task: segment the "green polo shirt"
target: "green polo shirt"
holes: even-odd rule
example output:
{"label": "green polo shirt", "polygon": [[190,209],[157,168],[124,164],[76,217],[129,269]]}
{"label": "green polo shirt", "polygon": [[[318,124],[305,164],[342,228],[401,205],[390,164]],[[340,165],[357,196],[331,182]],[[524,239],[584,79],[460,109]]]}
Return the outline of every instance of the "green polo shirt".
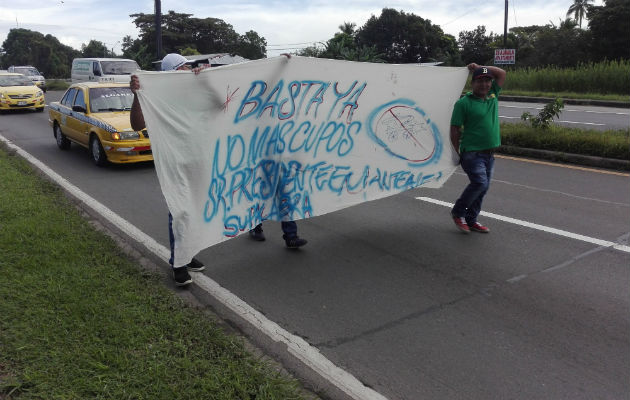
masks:
{"label": "green polo shirt", "polygon": [[486,98],[482,99],[476,97],[470,92],[467,93],[455,103],[451,119],[451,125],[462,127],[462,134],[460,140],[460,152],[485,150],[499,147],[501,143],[500,138],[500,128],[498,114],[498,98],[501,88],[493,81],[492,86]]}

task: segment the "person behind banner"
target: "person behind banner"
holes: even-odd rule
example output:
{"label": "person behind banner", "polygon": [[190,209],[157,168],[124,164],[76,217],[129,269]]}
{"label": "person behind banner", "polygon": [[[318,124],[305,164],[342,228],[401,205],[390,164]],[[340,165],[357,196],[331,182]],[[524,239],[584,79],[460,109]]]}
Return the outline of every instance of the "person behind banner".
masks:
{"label": "person behind banner", "polygon": [[459,230],[465,233],[475,232],[484,233],[489,233],[489,229],[477,221],[481,208],[483,199],[488,190],[494,167],[494,152],[500,145],[500,128],[498,114],[498,96],[506,78],[506,73],[503,69],[492,66],[482,66],[472,63],[467,66],[469,70],[473,72],[471,81],[472,91],[467,93],[455,103],[451,118],[450,138],[453,146],[459,156],[462,168],[468,176],[470,182],[455,203],[451,211],[452,219]]}
{"label": "person behind banner", "polygon": [[[283,238],[287,247],[291,249],[296,249],[301,247],[307,244],[307,240],[299,237],[297,234],[297,223],[294,221],[281,221],[281,228],[283,232]],[[262,227],[262,222],[253,229],[249,231],[249,234],[252,239],[256,241],[265,241],[266,239],[264,235]]]}
{"label": "person behind banner", "polygon": [[[174,267],[174,234],[172,226],[172,215],[169,210],[168,219],[168,224],[170,248],[170,255],[169,264],[171,265],[174,281],[176,286],[185,286],[193,282],[189,271],[199,272],[205,269],[204,264],[197,259],[193,257],[189,263],[180,267]],[[137,97],[137,92],[140,88],[139,80],[136,75],[131,75],[130,87],[134,95],[130,116],[131,125],[134,130],[141,130],[146,127],[141,107]],[[162,71],[180,70],[190,70],[196,74],[208,67],[202,67],[192,68],[191,64],[192,62],[179,54],[172,53],[166,55],[161,62],[161,67]]]}
{"label": "person behind banner", "polygon": [[[281,228],[283,232],[283,238],[287,247],[291,249],[296,249],[301,247],[307,244],[307,240],[299,237],[297,234],[297,223],[294,221],[281,221]],[[262,222],[253,229],[249,231],[250,238],[256,241],[265,241],[266,239],[262,227]],[[287,53],[283,53],[280,55],[287,57],[287,59],[291,59],[291,55]]]}

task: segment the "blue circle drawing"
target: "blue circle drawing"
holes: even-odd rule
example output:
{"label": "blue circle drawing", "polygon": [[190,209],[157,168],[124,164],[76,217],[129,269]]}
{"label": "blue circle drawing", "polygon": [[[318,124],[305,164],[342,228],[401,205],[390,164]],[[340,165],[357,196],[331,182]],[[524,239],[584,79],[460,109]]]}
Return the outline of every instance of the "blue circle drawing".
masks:
{"label": "blue circle drawing", "polygon": [[367,126],[368,136],[393,156],[407,161],[410,165],[415,167],[422,166],[437,162],[440,158],[442,151],[442,142],[440,133],[437,125],[427,118],[426,113],[411,100],[407,99],[399,99],[377,107],[368,117]]}

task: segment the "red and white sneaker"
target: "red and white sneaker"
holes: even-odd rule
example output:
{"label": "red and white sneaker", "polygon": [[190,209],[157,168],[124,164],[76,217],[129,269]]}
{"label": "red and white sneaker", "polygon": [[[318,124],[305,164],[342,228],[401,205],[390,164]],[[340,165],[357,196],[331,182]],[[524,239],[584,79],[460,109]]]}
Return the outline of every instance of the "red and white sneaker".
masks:
{"label": "red and white sneaker", "polygon": [[453,217],[453,220],[455,224],[462,232],[466,233],[470,233],[470,229],[466,222],[464,217]]}
{"label": "red and white sneaker", "polygon": [[470,231],[472,231],[482,233],[489,233],[489,228],[483,225],[478,222],[473,223],[475,224],[469,226]]}

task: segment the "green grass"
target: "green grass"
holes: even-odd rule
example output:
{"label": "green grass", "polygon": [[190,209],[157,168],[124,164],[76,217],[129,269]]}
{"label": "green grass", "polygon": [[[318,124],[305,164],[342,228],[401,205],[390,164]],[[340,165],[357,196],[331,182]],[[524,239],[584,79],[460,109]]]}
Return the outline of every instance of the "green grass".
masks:
{"label": "green grass", "polygon": [[573,68],[546,67],[542,68],[524,68],[508,69],[508,77],[503,88],[507,91],[515,90],[536,92],[540,91],[558,93],[562,92],[581,93],[615,94],[623,96],[630,96],[630,61],[626,60],[619,61],[607,61],[596,63],[581,64]]}
{"label": "green grass", "polygon": [[536,129],[527,123],[501,123],[501,140],[503,145],[545,150],[625,160],[630,160],[630,129],[600,131],[571,128],[555,125],[551,125],[549,129]]}
{"label": "green grass", "polygon": [[0,336],[0,399],[302,399],[298,383],[277,372],[266,362],[247,353],[240,337],[228,335],[200,310],[188,306],[177,296],[166,289],[160,277],[143,271],[119,250],[112,239],[91,227],[57,187],[37,176],[26,162],[1,147],[0,152]]}
{"label": "green grass", "polygon": [[48,79],[46,83],[47,89],[48,90],[63,90],[65,91],[70,85],[71,84],[64,80],[52,79]]}
{"label": "green grass", "polygon": [[[520,68],[506,65],[507,77],[501,93],[503,95],[555,98],[597,100],[630,102],[630,61],[626,60],[619,61],[606,61],[598,63],[581,64],[574,68],[545,67],[531,68]],[[470,77],[465,86],[464,92],[470,91]]]}

